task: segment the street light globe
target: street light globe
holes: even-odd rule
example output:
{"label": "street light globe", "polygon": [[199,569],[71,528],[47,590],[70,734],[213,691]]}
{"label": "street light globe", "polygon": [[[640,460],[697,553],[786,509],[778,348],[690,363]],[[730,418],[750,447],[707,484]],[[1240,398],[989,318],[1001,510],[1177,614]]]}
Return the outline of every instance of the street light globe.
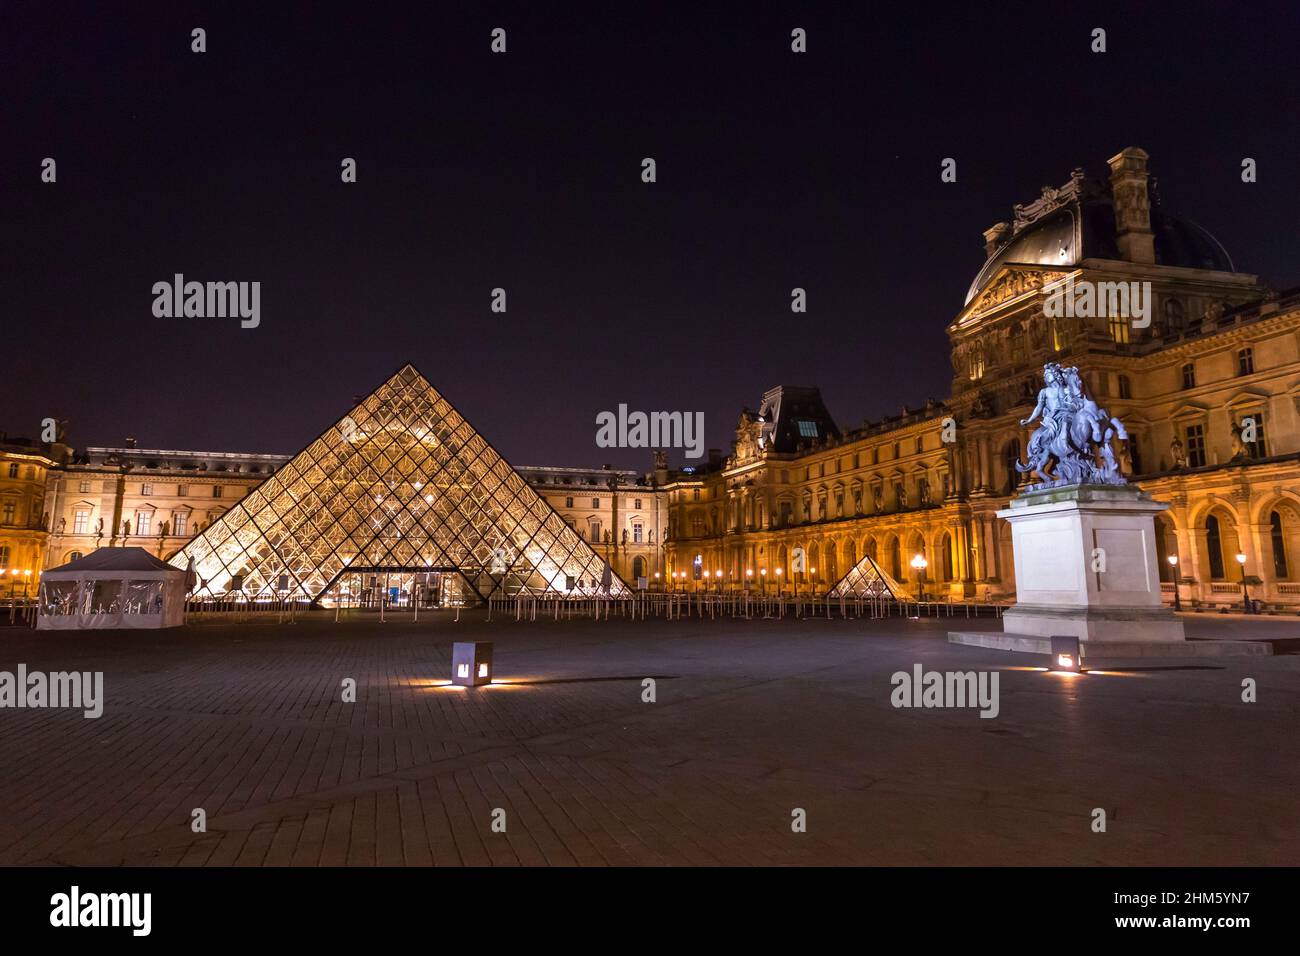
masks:
{"label": "street light globe", "polygon": [[1179,560],[1178,556],[1174,554],[1171,554],[1166,557],[1169,565],[1173,566],[1177,566]]}
{"label": "street light globe", "polygon": [[752,577],[753,573],[753,569],[751,567],[750,569],[746,569],[746,576],[748,577]]}
{"label": "street light globe", "polygon": [[783,574],[783,569],[778,567],[775,573],[779,576]]}
{"label": "street light globe", "polygon": [[928,566],[928,562],[924,555],[917,553],[910,562],[913,568],[920,570]]}
{"label": "street light globe", "polygon": [[1246,562],[1247,557],[1244,552],[1238,552],[1235,557],[1238,563],[1244,566]]}
{"label": "street light globe", "polygon": [[767,568],[762,568],[764,569],[760,569],[760,575],[765,576],[767,573]]}

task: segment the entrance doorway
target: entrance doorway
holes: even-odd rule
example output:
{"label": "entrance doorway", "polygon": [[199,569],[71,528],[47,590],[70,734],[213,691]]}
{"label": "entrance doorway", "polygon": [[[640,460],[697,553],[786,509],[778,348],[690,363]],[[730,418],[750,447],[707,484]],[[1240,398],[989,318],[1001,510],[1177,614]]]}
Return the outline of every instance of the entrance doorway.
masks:
{"label": "entrance doorway", "polygon": [[386,608],[409,608],[434,609],[472,606],[479,603],[478,595],[468,586],[456,568],[389,568],[352,568],[340,574],[322,597],[321,605],[378,610],[382,601]]}

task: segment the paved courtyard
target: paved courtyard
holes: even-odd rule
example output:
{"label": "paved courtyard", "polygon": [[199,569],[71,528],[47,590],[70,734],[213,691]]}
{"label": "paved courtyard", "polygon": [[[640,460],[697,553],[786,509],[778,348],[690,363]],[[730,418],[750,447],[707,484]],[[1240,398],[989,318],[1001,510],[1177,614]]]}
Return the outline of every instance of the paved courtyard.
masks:
{"label": "paved courtyard", "polygon": [[[75,711],[0,709],[0,864],[153,865],[162,866],[868,864],[1295,864],[1300,861],[1300,655],[1147,662],[1129,671],[1071,678],[1029,669],[1035,658],[945,643],[949,626],[997,628],[995,621],[658,621],[486,622],[476,613],[457,623],[436,614],[418,622],[301,619],[296,623],[203,624],[163,633],[55,634],[0,628],[0,669],[104,671],[105,715],[92,721]],[[890,675],[919,663],[927,670],[997,670],[1001,712],[985,720],[973,709],[895,709]],[[474,690],[446,688],[452,640],[494,640],[499,686]],[[1189,617],[1191,635],[1279,639],[1278,651],[1300,650],[1300,622]],[[1258,681],[1258,703],[1240,701],[1244,677]],[[644,677],[657,678],[657,702],[641,702]],[[342,702],[341,681],[357,680],[357,703]],[[1093,808],[1106,810],[1107,832],[1092,833]],[[190,829],[195,807],[207,812],[207,833]],[[806,832],[791,831],[794,809],[806,811]],[[505,833],[491,828],[497,808],[505,811]]]}

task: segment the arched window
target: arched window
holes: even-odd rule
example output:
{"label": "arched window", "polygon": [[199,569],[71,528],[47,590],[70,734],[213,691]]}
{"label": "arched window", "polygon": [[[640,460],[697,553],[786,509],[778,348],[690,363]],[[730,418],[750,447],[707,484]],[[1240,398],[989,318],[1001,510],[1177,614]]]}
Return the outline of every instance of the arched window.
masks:
{"label": "arched window", "polygon": [[633,566],[633,577],[637,579],[645,576],[645,566],[644,557],[638,556],[634,559]]}
{"label": "arched window", "polygon": [[894,537],[891,542],[890,565],[890,574],[897,580],[901,579],[902,575],[901,541],[898,537]]}
{"label": "arched window", "polygon": [[1207,545],[1210,566],[1211,578],[1221,580],[1225,578],[1220,525],[1218,518],[1211,514],[1206,520],[1207,538]]}
{"label": "arched window", "polygon": [[1290,576],[1281,516],[1276,510],[1270,513],[1270,538],[1273,555],[1274,575],[1277,580],[1285,580]]}

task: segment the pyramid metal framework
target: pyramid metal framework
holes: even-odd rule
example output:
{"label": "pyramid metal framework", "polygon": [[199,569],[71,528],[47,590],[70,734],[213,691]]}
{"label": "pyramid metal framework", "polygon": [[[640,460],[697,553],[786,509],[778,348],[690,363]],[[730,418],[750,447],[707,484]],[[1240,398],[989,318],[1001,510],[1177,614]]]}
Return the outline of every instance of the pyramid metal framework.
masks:
{"label": "pyramid metal framework", "polygon": [[485,600],[497,591],[630,596],[630,590],[607,564],[410,363],[406,365],[177,553],[169,563],[183,569],[193,559],[198,593],[218,595],[238,589],[250,599],[287,594],[332,604],[331,589],[346,571],[457,571],[468,586],[467,594]]}
{"label": "pyramid metal framework", "polygon": [[864,554],[861,560],[842,577],[828,592],[829,596],[891,598],[895,596],[889,577],[879,569],[870,556]]}

